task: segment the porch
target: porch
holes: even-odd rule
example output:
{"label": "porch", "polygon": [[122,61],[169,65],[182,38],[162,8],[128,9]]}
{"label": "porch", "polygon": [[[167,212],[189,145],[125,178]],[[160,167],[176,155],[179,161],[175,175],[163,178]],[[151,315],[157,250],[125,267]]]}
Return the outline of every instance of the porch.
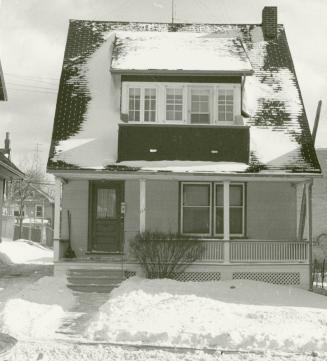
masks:
{"label": "porch", "polygon": [[[206,188],[208,193],[208,221],[197,223],[206,224],[211,234],[197,237],[204,245],[204,250],[199,259],[181,274],[176,274],[176,279],[187,280],[212,280],[241,278],[309,287],[311,225],[309,188],[311,183],[301,178],[294,180],[286,179],[231,177],[227,180],[216,177],[212,180],[208,176],[197,179],[194,175],[177,179],[165,179],[165,174],[159,179],[100,179],[73,179],[62,183],[62,179],[57,179],[58,189],[62,187],[63,201],[61,224],[56,226],[62,230],[55,243],[56,264],[55,268],[57,273],[65,272],[69,269],[82,269],[99,268],[121,270],[123,279],[139,271],[140,267],[129,253],[129,242],[137,233],[147,230],[159,230],[165,232],[177,232],[198,220],[197,209],[189,220],[182,221],[184,203],[181,200],[183,196],[182,184],[205,185],[201,192]],[[122,184],[123,193],[118,198],[120,203],[114,207],[121,220],[122,238],[120,251],[115,253],[95,250],[90,241],[90,212],[95,211],[94,204],[90,198],[93,182],[107,189],[112,183],[117,190],[117,181]],[[67,226],[63,215],[67,209],[72,213],[72,227],[71,244],[78,257],[74,261],[63,258],[67,242]],[[302,191],[306,200],[304,208],[309,217],[301,218],[301,197],[298,203],[298,196]],[[239,209],[233,212],[233,206]]]}

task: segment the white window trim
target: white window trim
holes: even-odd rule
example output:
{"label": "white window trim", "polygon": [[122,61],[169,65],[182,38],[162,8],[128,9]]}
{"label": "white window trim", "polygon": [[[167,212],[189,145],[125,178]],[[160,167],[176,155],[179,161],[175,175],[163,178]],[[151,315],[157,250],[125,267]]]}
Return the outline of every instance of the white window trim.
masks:
{"label": "white window trim", "polygon": [[[231,233],[230,231],[230,236],[235,237],[243,237],[245,234],[245,183],[230,182],[229,186],[238,185],[242,186],[242,207],[238,206],[233,206],[236,208],[242,208],[242,233]],[[223,187],[223,182],[214,182],[214,191],[213,189],[214,194],[213,205],[214,209],[213,216],[213,227],[214,225],[213,232],[214,236],[223,237],[225,233],[216,233],[216,185],[222,185]],[[229,209],[234,207],[229,205]]]}
{"label": "white window trim", "polygon": [[[237,83],[192,83],[170,82],[122,82],[122,87],[121,112],[128,115],[129,97],[129,88],[141,88],[141,108],[140,121],[128,121],[129,123],[136,124],[166,124],[191,124],[190,120],[191,116],[191,89],[195,88],[206,89],[210,89],[210,123],[206,124],[195,124],[193,125],[202,126],[210,125],[233,126],[238,125],[236,119],[237,116],[241,116],[241,84]],[[175,87],[178,88],[183,88],[183,121],[171,121],[166,119],[166,89]],[[218,89],[234,89],[234,115],[233,113],[234,121],[232,122],[228,121],[226,122],[218,121]],[[156,89],[156,117],[155,122],[144,122],[144,89],[146,88]]]}
{"label": "white window trim", "polygon": [[[180,207],[180,228],[181,234],[191,236],[211,236],[212,224],[212,182],[182,182],[181,185]],[[183,197],[184,193],[183,191],[184,185],[209,185],[209,207],[208,205],[209,211],[209,233],[187,233],[183,232],[183,207],[184,209],[183,201]]]}
{"label": "white window trim", "polygon": [[[35,207],[34,212],[35,210],[35,218],[44,218],[44,206],[41,204],[36,204]],[[37,207],[41,207],[42,209],[42,214],[41,216],[37,216]]]}

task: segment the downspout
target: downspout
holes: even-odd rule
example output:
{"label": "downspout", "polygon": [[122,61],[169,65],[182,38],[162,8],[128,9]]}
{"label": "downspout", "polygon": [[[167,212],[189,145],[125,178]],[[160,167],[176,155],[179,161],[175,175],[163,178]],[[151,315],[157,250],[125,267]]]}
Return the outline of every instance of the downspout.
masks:
{"label": "downspout", "polygon": [[313,247],[312,226],[312,189],[313,183],[312,179],[308,185],[307,193],[308,191],[308,226],[309,256],[309,290],[313,292]]}

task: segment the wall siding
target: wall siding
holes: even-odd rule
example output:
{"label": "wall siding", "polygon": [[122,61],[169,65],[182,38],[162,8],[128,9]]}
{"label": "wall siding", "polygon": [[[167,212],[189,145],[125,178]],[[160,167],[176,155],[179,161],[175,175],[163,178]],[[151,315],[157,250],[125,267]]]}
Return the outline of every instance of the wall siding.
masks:
{"label": "wall siding", "polygon": [[63,185],[62,211],[61,218],[61,239],[68,239],[68,225],[67,210],[70,210],[71,214],[71,241],[72,247],[78,257],[82,255],[87,251],[88,241],[88,209],[89,187],[89,182],[86,180],[80,180],[76,181],[71,180],[68,184]]}
{"label": "wall siding", "polygon": [[247,185],[247,237],[255,239],[280,240],[295,240],[296,236],[296,204],[296,187],[289,183],[265,182],[249,182]]}

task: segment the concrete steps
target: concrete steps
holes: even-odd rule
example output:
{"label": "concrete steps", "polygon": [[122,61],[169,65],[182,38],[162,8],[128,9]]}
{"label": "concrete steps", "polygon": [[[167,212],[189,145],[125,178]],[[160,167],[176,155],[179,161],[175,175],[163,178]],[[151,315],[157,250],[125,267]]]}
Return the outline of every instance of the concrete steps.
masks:
{"label": "concrete steps", "polygon": [[78,292],[88,292],[105,293],[109,293],[115,288],[119,286],[121,282],[125,279],[122,271],[115,269],[70,269],[66,271],[67,281],[67,286],[71,289]]}

